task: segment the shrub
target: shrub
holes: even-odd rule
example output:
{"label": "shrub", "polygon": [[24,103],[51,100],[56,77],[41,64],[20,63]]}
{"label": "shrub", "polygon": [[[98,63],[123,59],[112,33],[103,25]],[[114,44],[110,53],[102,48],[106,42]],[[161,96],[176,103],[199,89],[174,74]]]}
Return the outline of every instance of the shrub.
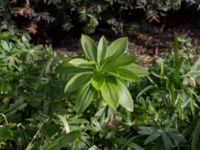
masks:
{"label": "shrub", "polygon": [[61,33],[61,31],[79,31],[79,33],[93,33],[100,26],[108,26],[112,29],[117,33],[123,33],[125,28],[126,29],[130,22],[134,22],[138,20],[147,20],[150,22],[160,22],[163,16],[167,15],[168,11],[172,12],[180,9],[184,4],[188,7],[195,6],[196,11],[199,5],[199,1],[195,0],[165,0],[167,1],[157,0],[148,1],[146,0],[107,0],[99,1],[91,0],[93,1],[77,0],[66,1],[62,0],[48,1],[44,0],[40,1],[36,0],[28,1],[12,1],[12,4],[6,0],[2,0],[1,8],[2,19],[7,18],[11,18],[11,14],[18,26],[22,27],[31,33],[35,34],[46,31],[49,35],[54,29]]}

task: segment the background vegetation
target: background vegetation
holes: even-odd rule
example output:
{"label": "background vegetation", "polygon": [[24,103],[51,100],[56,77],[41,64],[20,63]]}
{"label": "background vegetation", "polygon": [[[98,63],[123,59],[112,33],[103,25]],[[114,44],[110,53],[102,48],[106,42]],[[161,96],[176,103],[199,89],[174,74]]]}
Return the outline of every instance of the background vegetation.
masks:
{"label": "background vegetation", "polygon": [[35,34],[36,42],[43,43],[49,43],[57,39],[61,36],[64,31],[65,34],[74,33],[80,36],[80,33],[92,33],[96,31],[104,32],[112,30],[117,34],[121,34],[126,33],[131,35],[136,33],[142,31],[148,30],[150,24],[159,25],[162,29],[166,22],[166,17],[179,11],[183,10],[189,14],[194,15],[194,12],[198,12],[200,4],[198,0],[153,0],[149,1],[145,0],[103,0],[99,1],[91,0],[26,0],[1,0],[0,15],[1,20],[7,20],[11,21],[21,28],[33,34]]}

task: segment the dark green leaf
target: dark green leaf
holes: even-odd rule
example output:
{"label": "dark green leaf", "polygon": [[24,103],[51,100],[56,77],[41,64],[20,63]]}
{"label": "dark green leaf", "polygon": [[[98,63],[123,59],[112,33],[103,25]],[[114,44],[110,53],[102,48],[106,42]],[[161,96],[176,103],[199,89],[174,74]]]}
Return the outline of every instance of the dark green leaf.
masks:
{"label": "dark green leaf", "polygon": [[199,143],[200,139],[200,119],[198,119],[198,121],[192,135],[192,145],[191,150],[198,150],[199,149],[198,145],[200,145]]}
{"label": "dark green leaf", "polygon": [[153,133],[145,139],[144,144],[146,145],[150,143],[155,140],[161,136],[161,133],[157,131]]}
{"label": "dark green leaf", "polygon": [[179,132],[176,128],[169,128],[168,130],[167,128],[167,133],[171,139],[172,139],[176,146],[178,146],[180,142],[184,142],[185,140],[184,136],[181,134]]}
{"label": "dark green leaf", "polygon": [[63,136],[56,139],[50,143],[47,144],[41,149],[46,150],[58,150],[65,147],[74,142],[78,139],[79,139],[81,134],[80,131],[74,131],[68,134],[63,135]]}
{"label": "dark green leaf", "polygon": [[162,140],[164,144],[165,149],[168,150],[172,147],[173,147],[173,144],[171,140],[168,135],[164,132],[162,132]]}
{"label": "dark green leaf", "polygon": [[138,128],[140,129],[138,132],[139,134],[144,135],[148,135],[152,134],[155,130],[158,130],[152,127],[144,127],[142,126]]}
{"label": "dark green leaf", "polygon": [[4,126],[0,127],[0,142],[5,142],[9,139],[12,139],[14,136],[13,132],[7,124],[6,126]]}

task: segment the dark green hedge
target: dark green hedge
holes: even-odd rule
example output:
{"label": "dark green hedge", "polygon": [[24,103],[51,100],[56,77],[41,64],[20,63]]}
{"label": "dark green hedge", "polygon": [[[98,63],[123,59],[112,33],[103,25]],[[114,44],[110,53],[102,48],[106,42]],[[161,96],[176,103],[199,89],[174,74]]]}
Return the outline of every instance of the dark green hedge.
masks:
{"label": "dark green hedge", "polygon": [[163,16],[166,16],[167,12],[171,12],[179,10],[181,7],[183,5],[189,8],[191,5],[193,9],[198,10],[200,4],[199,0],[14,0],[10,1],[6,0],[1,0],[0,9],[0,13],[1,19],[11,19],[15,21],[18,26],[25,28],[31,32],[37,32],[34,30],[38,30],[37,26],[47,27],[59,29],[62,31],[70,31],[74,30],[80,32],[88,33],[92,33],[100,26],[104,26],[109,29],[113,29],[117,33],[121,33],[126,26],[127,22],[142,21],[149,23],[155,22],[159,23],[162,19]]}

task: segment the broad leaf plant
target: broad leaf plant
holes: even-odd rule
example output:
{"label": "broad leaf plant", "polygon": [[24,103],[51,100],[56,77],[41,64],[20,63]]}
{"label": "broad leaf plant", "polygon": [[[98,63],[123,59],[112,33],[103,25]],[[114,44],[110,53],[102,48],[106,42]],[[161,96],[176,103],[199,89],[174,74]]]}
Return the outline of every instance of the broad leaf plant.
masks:
{"label": "broad leaf plant", "polygon": [[75,58],[63,63],[63,65],[67,72],[72,74],[72,76],[67,83],[64,91],[69,93],[72,92],[78,92],[77,99],[75,104],[75,108],[78,113],[82,113],[90,105],[93,100],[97,100],[97,108],[100,108],[102,106],[103,102],[109,106],[113,109],[116,110],[119,105],[123,107],[128,111],[133,111],[134,107],[133,100],[129,91],[127,87],[127,82],[137,82],[141,81],[141,77],[148,75],[148,70],[134,63],[135,57],[127,54],[128,45],[128,40],[126,37],[120,38],[116,40],[109,45],[108,42],[104,36],[99,41],[98,45],[88,36],[82,34],[81,41],[81,45],[85,55],[85,59],[79,58]]}

